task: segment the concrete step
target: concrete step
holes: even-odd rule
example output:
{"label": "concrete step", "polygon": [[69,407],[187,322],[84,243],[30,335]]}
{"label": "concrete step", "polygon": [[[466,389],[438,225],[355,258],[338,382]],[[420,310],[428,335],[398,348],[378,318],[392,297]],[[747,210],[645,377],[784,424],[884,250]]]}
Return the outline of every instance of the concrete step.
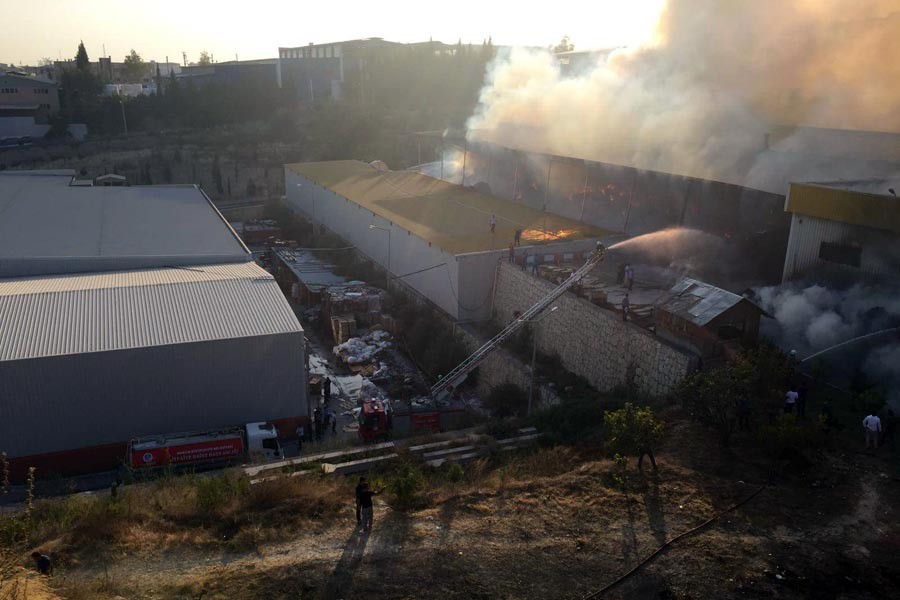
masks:
{"label": "concrete step", "polygon": [[324,473],[344,475],[366,472],[376,465],[392,460],[399,456],[395,452],[389,454],[353,461],[334,464],[330,463],[322,463],[322,469]]}

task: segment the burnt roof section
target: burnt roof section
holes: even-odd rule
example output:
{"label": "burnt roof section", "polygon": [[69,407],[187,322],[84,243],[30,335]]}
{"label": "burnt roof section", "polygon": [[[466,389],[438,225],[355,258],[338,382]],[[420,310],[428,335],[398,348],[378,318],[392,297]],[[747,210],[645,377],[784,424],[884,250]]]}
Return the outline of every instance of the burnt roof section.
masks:
{"label": "burnt roof section", "polygon": [[684,278],[672,287],[666,300],[657,306],[657,309],[676,315],[701,327],[705,326],[717,317],[743,302],[750,304],[763,314],[769,316],[763,309],[748,299],[731,292],[704,282],[690,278]]}

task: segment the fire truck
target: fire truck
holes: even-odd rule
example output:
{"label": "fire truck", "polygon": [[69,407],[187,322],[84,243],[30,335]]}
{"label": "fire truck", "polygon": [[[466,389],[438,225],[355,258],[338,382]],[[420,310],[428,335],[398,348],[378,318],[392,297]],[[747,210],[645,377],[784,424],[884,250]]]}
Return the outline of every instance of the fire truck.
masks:
{"label": "fire truck", "polygon": [[[430,391],[430,398],[435,410],[418,418],[427,419],[427,423],[423,422],[423,429],[426,424],[433,430],[440,430],[438,405],[445,402],[475,368],[522,327],[536,318],[555,301],[596,267],[606,256],[606,247],[598,241],[596,247],[582,266],[571,274],[567,279],[510,323],[502,330],[433,385]],[[387,431],[387,416],[382,402],[375,400],[366,400],[363,404],[360,414],[360,438],[365,442],[384,437]]]}
{"label": "fire truck", "polygon": [[248,456],[253,459],[273,460],[284,457],[275,426],[256,421],[245,426],[218,430],[145,436],[130,440],[127,449],[126,464],[136,470],[141,470],[171,466],[197,466],[232,462]]}

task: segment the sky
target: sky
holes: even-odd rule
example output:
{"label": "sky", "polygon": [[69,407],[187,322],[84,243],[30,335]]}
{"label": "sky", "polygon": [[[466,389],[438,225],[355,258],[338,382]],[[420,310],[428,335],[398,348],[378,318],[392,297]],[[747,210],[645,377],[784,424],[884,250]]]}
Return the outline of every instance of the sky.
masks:
{"label": "sky", "polygon": [[5,26],[0,41],[0,64],[35,64],[42,58],[74,58],[79,40],[83,40],[92,61],[105,54],[120,62],[133,47],[145,60],[182,62],[182,51],[187,53],[189,61],[196,61],[202,49],[211,52],[216,61],[277,57],[278,46],[296,46],[368,37],[379,37],[398,42],[439,41],[452,44],[459,40],[479,44],[490,36],[496,45],[547,46],[556,43],[566,34],[580,50],[637,44],[650,36],[663,0],[576,0],[557,5],[549,1],[471,0],[435,3],[408,0],[346,1],[307,0],[235,2],[228,0],[156,0],[152,2],[126,2],[122,0],[9,0],[0,13]]}

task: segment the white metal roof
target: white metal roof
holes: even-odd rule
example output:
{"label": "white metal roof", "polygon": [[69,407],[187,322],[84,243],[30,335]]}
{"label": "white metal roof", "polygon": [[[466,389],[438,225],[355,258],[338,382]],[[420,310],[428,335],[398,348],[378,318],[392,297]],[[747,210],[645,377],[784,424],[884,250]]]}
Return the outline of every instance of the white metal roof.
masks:
{"label": "white metal roof", "polygon": [[302,332],[301,327],[273,277],[254,263],[233,264],[24,278],[0,279],[0,361],[17,360],[82,353],[98,352],[255,336]]}
{"label": "white metal roof", "polygon": [[187,185],[83,187],[70,185],[72,171],[21,172],[7,171],[0,174],[0,277],[100,271],[248,261],[252,259],[247,249],[206,196],[197,186]]}

